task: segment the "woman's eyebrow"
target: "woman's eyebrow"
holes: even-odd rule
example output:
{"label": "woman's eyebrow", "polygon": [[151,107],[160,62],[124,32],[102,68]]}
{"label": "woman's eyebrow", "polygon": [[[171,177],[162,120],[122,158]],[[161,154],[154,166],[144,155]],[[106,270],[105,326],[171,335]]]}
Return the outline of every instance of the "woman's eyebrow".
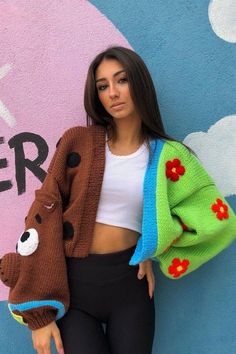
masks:
{"label": "woman's eyebrow", "polygon": [[[114,77],[118,75],[123,72],[125,72],[125,70],[123,69],[113,74],[113,78]],[[106,78],[100,78],[96,80],[96,83],[103,80],[106,80]]]}

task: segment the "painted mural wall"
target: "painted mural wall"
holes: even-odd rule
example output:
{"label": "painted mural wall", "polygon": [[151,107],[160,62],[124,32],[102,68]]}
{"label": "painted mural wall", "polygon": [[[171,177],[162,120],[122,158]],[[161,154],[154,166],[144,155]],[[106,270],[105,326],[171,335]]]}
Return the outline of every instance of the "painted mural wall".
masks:
{"label": "painted mural wall", "polygon": [[[24,227],[24,218],[34,197],[34,190],[39,187],[44,178],[57,141],[64,130],[75,125],[86,125],[83,104],[83,89],[88,65],[94,56],[109,45],[122,45],[132,48],[142,56],[150,70],[156,87],[161,113],[168,133],[189,145],[196,153],[232,206],[236,211],[236,103],[236,76],[235,72],[236,54],[236,3],[231,0],[185,0],[101,1],[67,0],[59,1],[8,0],[0,2],[0,195],[1,210],[0,217],[1,232],[0,255],[15,251],[15,245]],[[155,263],[156,284],[155,299],[157,313],[155,338],[153,354],[236,354],[236,309],[235,305],[236,279],[235,242],[231,247],[187,277],[175,282],[163,277]],[[0,283],[0,353],[15,354],[35,353],[32,347],[30,331],[11,318],[7,306],[8,289]]]}

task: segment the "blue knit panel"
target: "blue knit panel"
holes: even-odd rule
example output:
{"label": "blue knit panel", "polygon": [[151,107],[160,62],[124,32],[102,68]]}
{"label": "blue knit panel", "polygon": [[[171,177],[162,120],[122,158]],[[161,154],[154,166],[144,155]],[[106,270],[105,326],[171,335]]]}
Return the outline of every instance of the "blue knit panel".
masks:
{"label": "blue knit panel", "polygon": [[143,206],[142,229],[142,233],[138,241],[133,255],[130,260],[129,265],[135,265],[153,256],[156,250],[158,242],[158,236],[157,213],[157,204],[156,200],[157,190],[157,173],[159,160],[162,149],[164,145],[164,141],[160,140],[152,140],[150,142],[151,148],[154,154],[152,159],[149,163],[145,174],[144,181],[143,194],[144,192]]}
{"label": "blue knit panel", "polygon": [[57,309],[58,310],[57,314],[56,319],[57,320],[62,317],[65,313],[65,309],[63,304],[61,302],[53,300],[43,300],[39,301],[32,301],[19,304],[8,304],[8,307],[11,312],[15,310],[22,311],[39,308],[43,306],[51,306]]}

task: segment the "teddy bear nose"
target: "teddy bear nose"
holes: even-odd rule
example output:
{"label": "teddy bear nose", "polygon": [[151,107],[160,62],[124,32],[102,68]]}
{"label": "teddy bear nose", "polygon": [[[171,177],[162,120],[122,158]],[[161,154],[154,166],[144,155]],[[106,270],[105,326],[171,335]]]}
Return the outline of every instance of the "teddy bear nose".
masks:
{"label": "teddy bear nose", "polygon": [[20,255],[15,253],[7,253],[9,254],[4,255],[2,259],[0,261],[0,278],[3,283],[7,286],[11,288],[15,286],[19,276],[20,268]]}
{"label": "teddy bear nose", "polygon": [[24,242],[30,237],[30,233],[27,231],[25,231],[22,235],[20,239],[22,243],[23,242]]}

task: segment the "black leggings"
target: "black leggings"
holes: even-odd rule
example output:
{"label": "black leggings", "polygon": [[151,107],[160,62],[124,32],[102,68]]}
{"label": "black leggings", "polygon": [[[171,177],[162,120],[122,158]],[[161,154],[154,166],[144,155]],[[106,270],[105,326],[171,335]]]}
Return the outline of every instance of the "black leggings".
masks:
{"label": "black leggings", "polygon": [[[148,285],[146,276],[140,280],[137,278],[138,266],[129,266],[128,263],[135,249],[135,245],[133,247],[119,252],[104,254],[90,254],[85,258],[67,258],[67,264],[70,294],[70,308],[63,318],[56,322],[60,330],[65,351],[66,354],[151,354],[154,335],[155,323],[155,317],[154,296],[151,300],[148,293]],[[106,325],[105,330],[102,324]]]}

